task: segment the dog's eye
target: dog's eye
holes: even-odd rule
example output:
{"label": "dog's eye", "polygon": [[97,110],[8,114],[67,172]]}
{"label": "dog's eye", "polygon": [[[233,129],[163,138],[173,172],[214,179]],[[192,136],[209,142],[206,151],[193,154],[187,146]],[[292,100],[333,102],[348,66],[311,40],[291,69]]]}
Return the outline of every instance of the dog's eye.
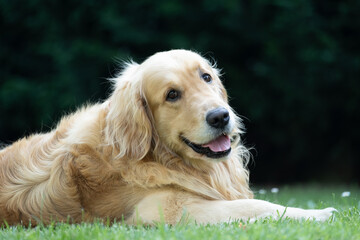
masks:
{"label": "dog's eye", "polygon": [[166,100],[169,101],[173,102],[179,99],[180,97],[180,92],[176,90],[173,89],[169,91],[166,97]]}
{"label": "dog's eye", "polygon": [[212,80],[212,78],[209,74],[205,73],[204,74],[203,73],[201,77],[205,82],[210,83]]}

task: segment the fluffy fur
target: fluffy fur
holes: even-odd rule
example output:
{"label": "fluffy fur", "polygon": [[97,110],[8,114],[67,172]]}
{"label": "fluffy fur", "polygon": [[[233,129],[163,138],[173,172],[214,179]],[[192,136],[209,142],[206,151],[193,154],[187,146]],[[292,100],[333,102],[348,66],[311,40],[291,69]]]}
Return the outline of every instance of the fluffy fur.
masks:
{"label": "fluffy fur", "polygon": [[[63,118],[53,131],[43,134],[36,134],[18,141],[0,151],[0,220],[12,224],[36,225],[41,222],[46,224],[52,221],[68,221],[76,223],[83,221],[92,221],[96,218],[125,221],[130,224],[140,221],[150,224],[163,218],[167,223],[176,224],[184,215],[200,223],[214,223],[236,219],[247,219],[271,215],[275,216],[286,209],[281,206],[254,199],[248,183],[248,172],[245,167],[248,157],[248,151],[240,142],[241,125],[239,119],[228,105],[227,94],[218,76],[218,71],[206,60],[194,52],[182,50],[175,50],[155,54],[140,65],[132,62],[125,65],[124,70],[114,80],[114,89],[109,99],[101,103],[85,107],[70,115]],[[204,144],[215,139],[217,133],[209,127],[205,120],[206,113],[221,106],[230,112],[230,122],[225,134],[231,138],[231,154],[218,159],[213,159],[196,152],[183,142],[182,137],[199,144]],[[285,216],[297,218],[312,218],[324,220],[330,216],[333,209],[317,210],[307,210],[288,208]],[[177,101],[168,101],[167,94],[171,89],[177,90],[182,95]],[[212,77],[212,82],[205,82],[202,78],[204,72]]]}

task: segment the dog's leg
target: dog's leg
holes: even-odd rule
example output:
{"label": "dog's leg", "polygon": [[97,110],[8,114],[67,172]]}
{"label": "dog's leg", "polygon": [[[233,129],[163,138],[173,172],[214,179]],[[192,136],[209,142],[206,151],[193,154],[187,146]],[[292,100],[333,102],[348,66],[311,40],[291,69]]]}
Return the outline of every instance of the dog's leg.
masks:
{"label": "dog's leg", "polygon": [[208,200],[192,203],[187,206],[190,216],[191,214],[198,223],[214,223],[234,220],[239,219],[247,221],[248,220],[252,221],[267,217],[272,217],[276,219],[289,217],[295,219],[307,219],[319,221],[327,221],[331,216],[333,211],[337,211],[333,208],[319,209],[309,209],[309,210],[291,207],[286,207],[261,200],[251,199],[239,199],[241,200],[225,201],[208,201]]}
{"label": "dog's leg", "polygon": [[319,221],[326,221],[332,216],[332,212],[337,210],[333,208],[319,209],[320,210],[311,209],[307,210],[298,208],[286,207],[261,200],[249,199],[242,199],[230,201],[222,200],[206,200],[188,193],[164,191],[149,195],[138,204],[132,216],[126,222],[135,224],[140,222],[146,224],[152,224],[155,222],[164,221],[170,224],[174,224],[180,221],[181,218],[185,216],[201,224],[227,222],[238,220],[253,221],[260,218],[271,217],[277,219],[281,217],[285,218],[287,217],[295,219],[309,219]]}

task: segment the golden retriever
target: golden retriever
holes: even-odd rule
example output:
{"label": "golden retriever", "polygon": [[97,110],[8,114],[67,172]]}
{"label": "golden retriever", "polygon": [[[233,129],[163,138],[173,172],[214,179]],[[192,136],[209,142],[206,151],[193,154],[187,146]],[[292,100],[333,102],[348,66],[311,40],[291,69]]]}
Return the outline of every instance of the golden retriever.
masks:
{"label": "golden retriever", "polygon": [[54,221],[65,221],[76,223],[98,219],[121,220],[129,224],[137,223],[150,224],[162,220],[169,224],[177,224],[184,216],[199,223],[216,223],[239,219],[247,220],[270,216],[277,217],[284,213],[284,217],[327,220],[335,209],[307,210],[282,206],[259,200],[254,200],[248,182],[248,172],[245,166],[249,155],[247,150],[241,143],[240,135],[242,131],[240,120],[228,104],[227,93],[220,80],[218,70],[205,59],[194,52],[183,50],[173,50],[155,54],[139,65],[133,62],[126,64],[123,71],[114,80],[114,89],[110,97],[102,103],[85,107],[70,115],[63,118],[55,129],[48,133],[36,134],[18,141],[0,151],[0,220],[11,225],[15,224],[32,225]]}

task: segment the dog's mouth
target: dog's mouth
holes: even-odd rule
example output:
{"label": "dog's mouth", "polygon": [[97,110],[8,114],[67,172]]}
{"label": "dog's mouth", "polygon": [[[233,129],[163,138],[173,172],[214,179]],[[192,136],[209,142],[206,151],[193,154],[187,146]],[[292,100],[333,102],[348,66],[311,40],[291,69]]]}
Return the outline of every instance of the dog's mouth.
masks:
{"label": "dog's mouth", "polygon": [[220,135],[220,136],[209,142],[205,144],[196,144],[192,142],[184,137],[181,137],[184,143],[186,144],[196,152],[200,154],[206,155],[207,157],[212,158],[221,158],[227,156],[231,151],[231,141],[228,135]]}

